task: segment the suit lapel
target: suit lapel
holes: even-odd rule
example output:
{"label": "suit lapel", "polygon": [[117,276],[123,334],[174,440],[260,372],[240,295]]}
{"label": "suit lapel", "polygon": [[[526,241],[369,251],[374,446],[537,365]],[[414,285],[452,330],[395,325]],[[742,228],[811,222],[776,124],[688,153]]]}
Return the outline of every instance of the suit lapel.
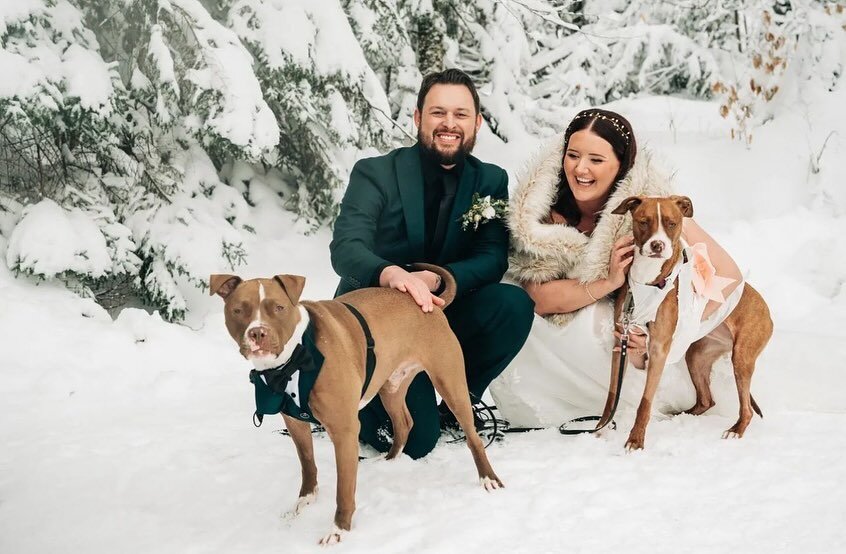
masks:
{"label": "suit lapel", "polygon": [[395,159],[395,166],[397,178],[397,183],[403,210],[410,249],[414,260],[422,260],[424,255],[423,241],[424,237],[423,205],[424,201],[424,183],[420,158],[419,147],[415,145],[400,152]]}
{"label": "suit lapel", "polygon": [[462,175],[457,189],[443,245],[438,257],[438,263],[443,263],[444,260],[450,259],[457,246],[459,234],[466,231],[461,230],[461,216],[469,210],[473,193],[477,190],[478,185],[477,180],[478,173],[469,159],[464,164]]}

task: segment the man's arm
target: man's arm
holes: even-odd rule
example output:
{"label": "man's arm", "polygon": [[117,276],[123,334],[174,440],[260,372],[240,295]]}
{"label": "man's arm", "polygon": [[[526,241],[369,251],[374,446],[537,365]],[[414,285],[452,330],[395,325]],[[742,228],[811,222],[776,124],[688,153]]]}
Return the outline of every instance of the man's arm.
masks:
{"label": "man's arm", "polygon": [[356,288],[378,286],[379,274],[386,267],[393,264],[374,253],[374,248],[379,217],[385,207],[386,201],[384,193],[377,185],[374,178],[369,174],[363,161],[359,161],[354,166],[350,176],[350,181],[341,204],[340,211],[335,223],[332,242],[330,244],[331,263],[336,273],[344,280]]}
{"label": "man's arm", "polygon": [[[500,218],[481,224],[476,231],[471,230],[463,231],[474,233],[472,252],[469,256],[461,260],[446,265],[447,269],[452,272],[455,277],[457,285],[456,297],[460,296],[471,290],[487,284],[499,282],[507,269],[508,234],[505,225],[504,220]],[[492,199],[508,200],[508,179],[507,174],[504,170],[500,170],[501,174],[495,192],[490,195]]]}
{"label": "man's arm", "polygon": [[359,161],[353,168],[350,179],[333,232],[333,239],[330,245],[330,255],[333,268],[340,277],[355,288],[382,286],[396,289],[411,295],[424,312],[431,312],[434,305],[443,306],[444,301],[431,293],[430,286],[419,275],[415,275],[374,253],[379,218],[387,203],[384,192],[378,186],[374,177],[369,173],[365,162]]}

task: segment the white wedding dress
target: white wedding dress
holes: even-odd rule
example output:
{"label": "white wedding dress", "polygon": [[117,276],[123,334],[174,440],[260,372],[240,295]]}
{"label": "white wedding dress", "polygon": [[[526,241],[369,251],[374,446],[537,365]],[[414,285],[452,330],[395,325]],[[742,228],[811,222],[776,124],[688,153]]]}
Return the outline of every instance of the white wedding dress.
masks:
{"label": "white wedding dress", "polygon": [[[587,415],[602,415],[609,387],[613,342],[613,303],[607,299],[603,299],[580,310],[572,321],[563,327],[552,324],[536,314],[532,329],[524,346],[512,362],[491,385],[489,390],[501,414],[514,427],[552,427],[574,418]],[[695,392],[685,362],[666,365],[653,405],[658,412],[673,413],[688,409],[695,404]],[[644,390],[646,372],[635,368],[630,363],[626,370],[618,410],[636,409]]]}

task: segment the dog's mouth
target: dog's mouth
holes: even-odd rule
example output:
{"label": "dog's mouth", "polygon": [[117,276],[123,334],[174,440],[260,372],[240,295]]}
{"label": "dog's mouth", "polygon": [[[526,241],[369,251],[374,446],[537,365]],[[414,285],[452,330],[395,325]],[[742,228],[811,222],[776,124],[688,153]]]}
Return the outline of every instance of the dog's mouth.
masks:
{"label": "dog's mouth", "polygon": [[252,361],[274,359],[279,356],[279,352],[274,352],[271,347],[265,347],[252,344],[248,344],[243,346],[241,350],[244,357],[248,360]]}

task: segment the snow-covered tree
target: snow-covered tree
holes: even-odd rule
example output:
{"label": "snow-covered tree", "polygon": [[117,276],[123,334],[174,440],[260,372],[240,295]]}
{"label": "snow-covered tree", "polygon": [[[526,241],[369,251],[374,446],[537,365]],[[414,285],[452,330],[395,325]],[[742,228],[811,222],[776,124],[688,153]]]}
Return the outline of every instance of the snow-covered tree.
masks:
{"label": "snow-covered tree", "polygon": [[672,94],[721,100],[726,116],[734,117],[736,133],[747,138],[783,106],[803,97],[804,84],[812,80],[832,89],[839,85],[846,61],[843,3],[816,0],[480,0],[465,3],[455,0],[18,0],[0,3],[0,71],[13,77],[0,81],[0,235],[7,265],[19,273],[47,279],[56,278],[110,306],[120,304],[128,293],[137,295],[173,320],[185,316],[191,289],[204,287],[208,273],[233,270],[247,257],[253,231],[248,213],[262,204],[286,206],[297,214],[305,231],[332,222],[352,165],[359,158],[414,141],[412,116],[422,75],[446,67],[461,67],[475,79],[480,91],[483,117],[496,135],[507,142],[559,132],[575,109],[638,94]]}

